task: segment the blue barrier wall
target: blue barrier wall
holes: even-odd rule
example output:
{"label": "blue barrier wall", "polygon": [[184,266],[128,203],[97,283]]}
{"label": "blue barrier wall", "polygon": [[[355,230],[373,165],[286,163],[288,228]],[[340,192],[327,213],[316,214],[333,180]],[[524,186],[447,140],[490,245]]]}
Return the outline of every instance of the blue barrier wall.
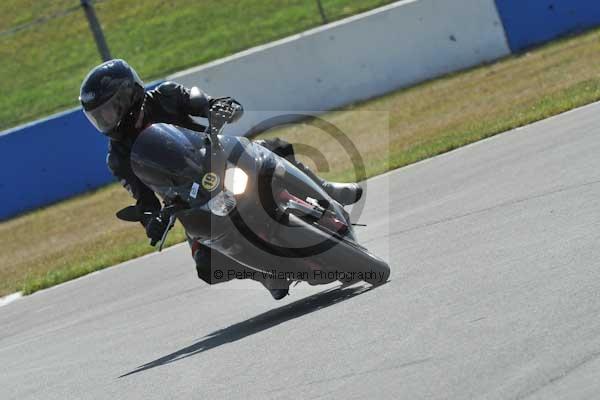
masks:
{"label": "blue barrier wall", "polygon": [[600,0],[496,0],[496,5],[504,26],[509,44],[513,52],[519,52],[529,47],[543,43],[565,34],[577,32],[600,25]]}
{"label": "blue barrier wall", "polygon": [[[0,133],[0,221],[19,213],[41,207],[52,203],[102,186],[115,180],[106,167],[107,146],[108,140],[93,127],[79,108],[30,124]],[[159,83],[153,83],[153,88]]]}
{"label": "blue barrier wall", "polygon": [[82,111],[78,109],[0,135],[0,196],[1,202],[0,219],[5,219],[18,213],[46,205],[106,184],[113,179],[108,171],[105,163],[107,146],[107,139],[98,133],[85,117]]}

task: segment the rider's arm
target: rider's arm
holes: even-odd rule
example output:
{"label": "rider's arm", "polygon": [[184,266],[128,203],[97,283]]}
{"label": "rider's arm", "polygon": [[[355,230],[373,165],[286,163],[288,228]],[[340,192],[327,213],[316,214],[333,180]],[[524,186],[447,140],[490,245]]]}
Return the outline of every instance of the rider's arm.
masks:
{"label": "rider's arm", "polygon": [[221,100],[227,100],[236,105],[238,111],[231,122],[233,122],[241,117],[243,110],[240,104],[233,99],[225,97],[221,98],[213,98],[197,87],[193,87],[189,89],[179,84],[171,82],[165,82],[153,90],[148,92],[146,106],[148,107],[150,123],[162,122],[166,123],[170,123],[194,130],[201,131],[205,130],[204,126],[195,122],[189,115],[208,118],[210,108],[214,101]]}
{"label": "rider's arm", "polygon": [[197,87],[193,87],[189,89],[179,84],[172,82],[165,82],[153,90],[147,92],[148,101],[156,118],[161,119],[178,116],[186,116],[190,115],[202,117],[208,117],[211,101],[211,97]]}
{"label": "rider's arm", "polygon": [[[122,184],[136,200],[136,206],[140,215],[144,215],[145,212],[155,213],[161,209],[160,202],[152,190],[144,184],[141,181],[134,173],[131,167],[129,155],[129,151],[125,145],[115,141],[111,141],[109,145],[109,152],[107,158],[107,163],[109,168],[113,175],[119,179]],[[147,221],[144,219],[141,224],[145,225]]]}

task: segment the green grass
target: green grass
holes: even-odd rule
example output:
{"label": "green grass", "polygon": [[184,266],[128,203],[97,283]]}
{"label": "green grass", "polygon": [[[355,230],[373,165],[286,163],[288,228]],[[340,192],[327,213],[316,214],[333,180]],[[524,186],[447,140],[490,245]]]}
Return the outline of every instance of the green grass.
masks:
{"label": "green grass", "polygon": [[[198,0],[105,0],[96,4],[97,13],[113,56],[127,59],[147,81],[161,78],[170,73],[206,62],[257,45],[317,26],[322,23],[315,0],[238,0],[234,1]],[[14,34],[0,36],[0,93],[0,130],[72,107],[76,105],[81,81],[90,69],[101,62],[83,12],[79,10]],[[79,4],[79,0],[3,0],[0,4],[0,31],[16,26]],[[391,0],[322,0],[329,19],[334,20],[391,2]]]}
{"label": "green grass", "polygon": [[[16,290],[22,290],[27,294],[148,253],[155,250],[149,246],[142,227],[137,223],[127,223],[116,219],[114,215],[117,210],[132,203],[129,194],[118,185],[114,184],[96,191],[18,217],[0,224],[0,295]],[[169,235],[167,246],[184,240],[184,231],[179,225]]]}
{"label": "green grass", "polygon": [[[114,265],[136,258],[154,251],[154,248],[149,247],[148,242],[145,238],[138,238],[130,244],[121,244],[115,248],[104,251],[97,249],[93,257],[86,256],[78,260],[74,259],[47,271],[45,274],[33,274],[25,278],[19,288],[25,295],[33,293],[39,290],[53,286]],[[170,234],[164,246],[166,248],[185,240],[185,235],[181,226],[177,226]]]}
{"label": "green grass", "polygon": [[[469,122],[442,135],[415,144],[405,149],[396,150],[390,154],[389,162],[379,162],[374,164],[373,168],[369,172],[369,176],[375,175],[410,164],[437,155],[518,127],[526,125],[595,101],[600,100],[600,79],[590,79],[559,91],[551,96],[532,101],[521,110],[509,112],[502,116],[490,115],[491,120],[477,120]],[[350,178],[351,170],[338,174],[339,179],[346,179]]]}
{"label": "green grass", "polygon": [[[522,55],[507,58],[497,63],[458,73],[389,94],[380,98],[347,107],[341,112],[331,113],[323,117],[335,124],[359,147],[366,164],[367,177],[442,153],[481,139],[600,99],[600,29],[579,36],[564,39]],[[0,295],[19,290],[29,293],[151,251],[140,225],[117,221],[113,213],[131,202],[126,191],[114,184],[107,188],[0,223]],[[318,148],[328,162],[328,171],[318,168],[320,173],[333,179],[354,180],[351,163],[335,141],[309,125],[303,123],[266,133],[262,137],[280,136],[292,142]],[[183,232],[179,228],[171,237],[172,243],[183,240]],[[193,276],[193,263],[190,257],[190,276]]]}
{"label": "green grass", "polygon": [[[346,113],[330,116],[331,120],[361,149],[366,165],[367,176],[377,175],[494,135],[571,109],[600,99],[600,29],[582,35],[563,39],[518,56],[512,56],[493,64],[479,67],[440,78],[369,101],[344,108]],[[282,137],[293,143],[307,144],[319,148],[329,161],[330,170],[322,174],[331,178],[349,181],[356,179],[349,159],[344,156],[345,152],[331,139],[325,140],[321,131],[300,125],[293,128],[268,132],[267,137]],[[389,113],[389,126],[381,126],[379,122],[367,115],[375,110]],[[381,136],[378,132],[390,133]]]}

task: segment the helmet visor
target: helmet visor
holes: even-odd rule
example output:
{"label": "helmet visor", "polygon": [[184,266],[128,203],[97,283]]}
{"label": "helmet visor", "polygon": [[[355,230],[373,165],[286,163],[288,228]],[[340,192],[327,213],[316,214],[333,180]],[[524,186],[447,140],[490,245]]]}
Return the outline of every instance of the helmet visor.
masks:
{"label": "helmet visor", "polygon": [[119,90],[113,97],[99,106],[91,110],[84,110],[85,115],[98,130],[104,133],[108,133],[119,125],[119,123],[126,113],[129,105],[129,99],[130,95],[127,90]]}

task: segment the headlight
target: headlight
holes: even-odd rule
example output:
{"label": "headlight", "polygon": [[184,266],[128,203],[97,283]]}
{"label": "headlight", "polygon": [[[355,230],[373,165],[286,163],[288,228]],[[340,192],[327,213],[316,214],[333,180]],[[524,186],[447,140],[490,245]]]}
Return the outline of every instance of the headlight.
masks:
{"label": "headlight", "polygon": [[233,194],[227,190],[221,192],[208,201],[208,207],[213,214],[217,216],[225,216],[231,212],[235,207],[237,203],[235,198]]}
{"label": "headlight", "polygon": [[246,189],[248,178],[247,174],[241,169],[237,167],[231,167],[226,170],[225,175],[224,184],[225,188],[231,192],[235,195],[243,194]]}

